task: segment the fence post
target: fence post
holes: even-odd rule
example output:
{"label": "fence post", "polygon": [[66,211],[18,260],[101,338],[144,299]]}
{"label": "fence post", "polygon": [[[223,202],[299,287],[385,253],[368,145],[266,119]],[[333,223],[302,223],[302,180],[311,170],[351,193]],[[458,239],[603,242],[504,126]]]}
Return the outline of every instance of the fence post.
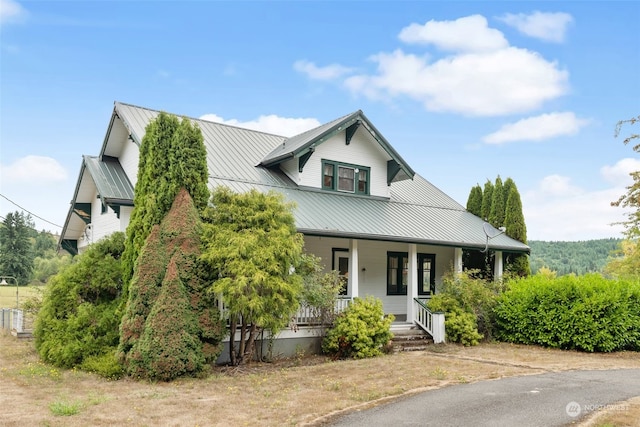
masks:
{"label": "fence post", "polygon": [[435,345],[436,344],[445,342],[445,314],[442,312],[434,312],[432,315],[432,319],[433,323],[432,324],[433,334],[432,334]]}

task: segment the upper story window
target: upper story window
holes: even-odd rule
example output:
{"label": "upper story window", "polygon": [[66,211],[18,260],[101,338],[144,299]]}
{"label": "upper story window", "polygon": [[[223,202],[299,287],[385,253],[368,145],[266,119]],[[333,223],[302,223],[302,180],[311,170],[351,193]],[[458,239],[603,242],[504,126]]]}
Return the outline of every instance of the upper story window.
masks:
{"label": "upper story window", "polygon": [[369,193],[369,182],[370,168],[362,166],[341,163],[327,160],[323,160],[322,167],[323,172],[322,183],[322,188],[329,190],[368,195]]}

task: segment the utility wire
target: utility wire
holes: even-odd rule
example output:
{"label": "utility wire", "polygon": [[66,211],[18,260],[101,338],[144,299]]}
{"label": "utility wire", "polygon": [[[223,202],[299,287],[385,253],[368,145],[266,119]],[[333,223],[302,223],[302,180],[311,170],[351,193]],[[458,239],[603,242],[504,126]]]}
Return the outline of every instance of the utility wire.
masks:
{"label": "utility wire", "polygon": [[63,228],[63,227],[59,225],[45,219],[37,215],[25,208],[19,205],[7,197],[0,193],[0,197],[4,198],[5,199],[14,205],[25,211],[34,217],[39,219],[47,223],[59,228]]}

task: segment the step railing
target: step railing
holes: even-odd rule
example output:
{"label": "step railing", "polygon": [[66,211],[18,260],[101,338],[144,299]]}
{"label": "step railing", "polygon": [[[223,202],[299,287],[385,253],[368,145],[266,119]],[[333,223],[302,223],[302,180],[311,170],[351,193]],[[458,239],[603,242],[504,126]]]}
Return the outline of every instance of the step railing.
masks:
{"label": "step railing", "polygon": [[445,315],[441,312],[431,312],[422,301],[417,298],[414,298],[414,322],[432,336],[435,344],[441,343],[445,343]]}

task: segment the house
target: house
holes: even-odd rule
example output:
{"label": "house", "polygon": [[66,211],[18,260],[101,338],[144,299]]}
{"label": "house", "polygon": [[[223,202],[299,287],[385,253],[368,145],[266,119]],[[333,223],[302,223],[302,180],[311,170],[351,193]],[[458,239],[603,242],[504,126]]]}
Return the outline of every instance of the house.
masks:
{"label": "house", "polygon": [[[485,223],[415,172],[360,110],[290,138],[192,118],[201,129],[206,147],[210,187],[224,185],[239,193],[254,188],[261,191],[276,190],[298,206],[294,213],[298,231],[304,234],[305,250],[323,258],[326,270],[338,270],[346,279],[345,298],[372,295],[382,300],[385,312],[409,322],[419,320],[421,307],[414,300],[428,297],[439,288],[444,274],[452,268],[462,272],[462,249],[496,252],[496,275],[502,275],[502,252],[529,253],[529,246],[503,235],[487,231]],[[91,243],[115,231],[125,231],[132,211],[140,145],[147,125],[159,112],[116,101],[102,147],[97,156],[84,156],[69,212],[61,236],[61,246],[71,252],[80,252]]]}

